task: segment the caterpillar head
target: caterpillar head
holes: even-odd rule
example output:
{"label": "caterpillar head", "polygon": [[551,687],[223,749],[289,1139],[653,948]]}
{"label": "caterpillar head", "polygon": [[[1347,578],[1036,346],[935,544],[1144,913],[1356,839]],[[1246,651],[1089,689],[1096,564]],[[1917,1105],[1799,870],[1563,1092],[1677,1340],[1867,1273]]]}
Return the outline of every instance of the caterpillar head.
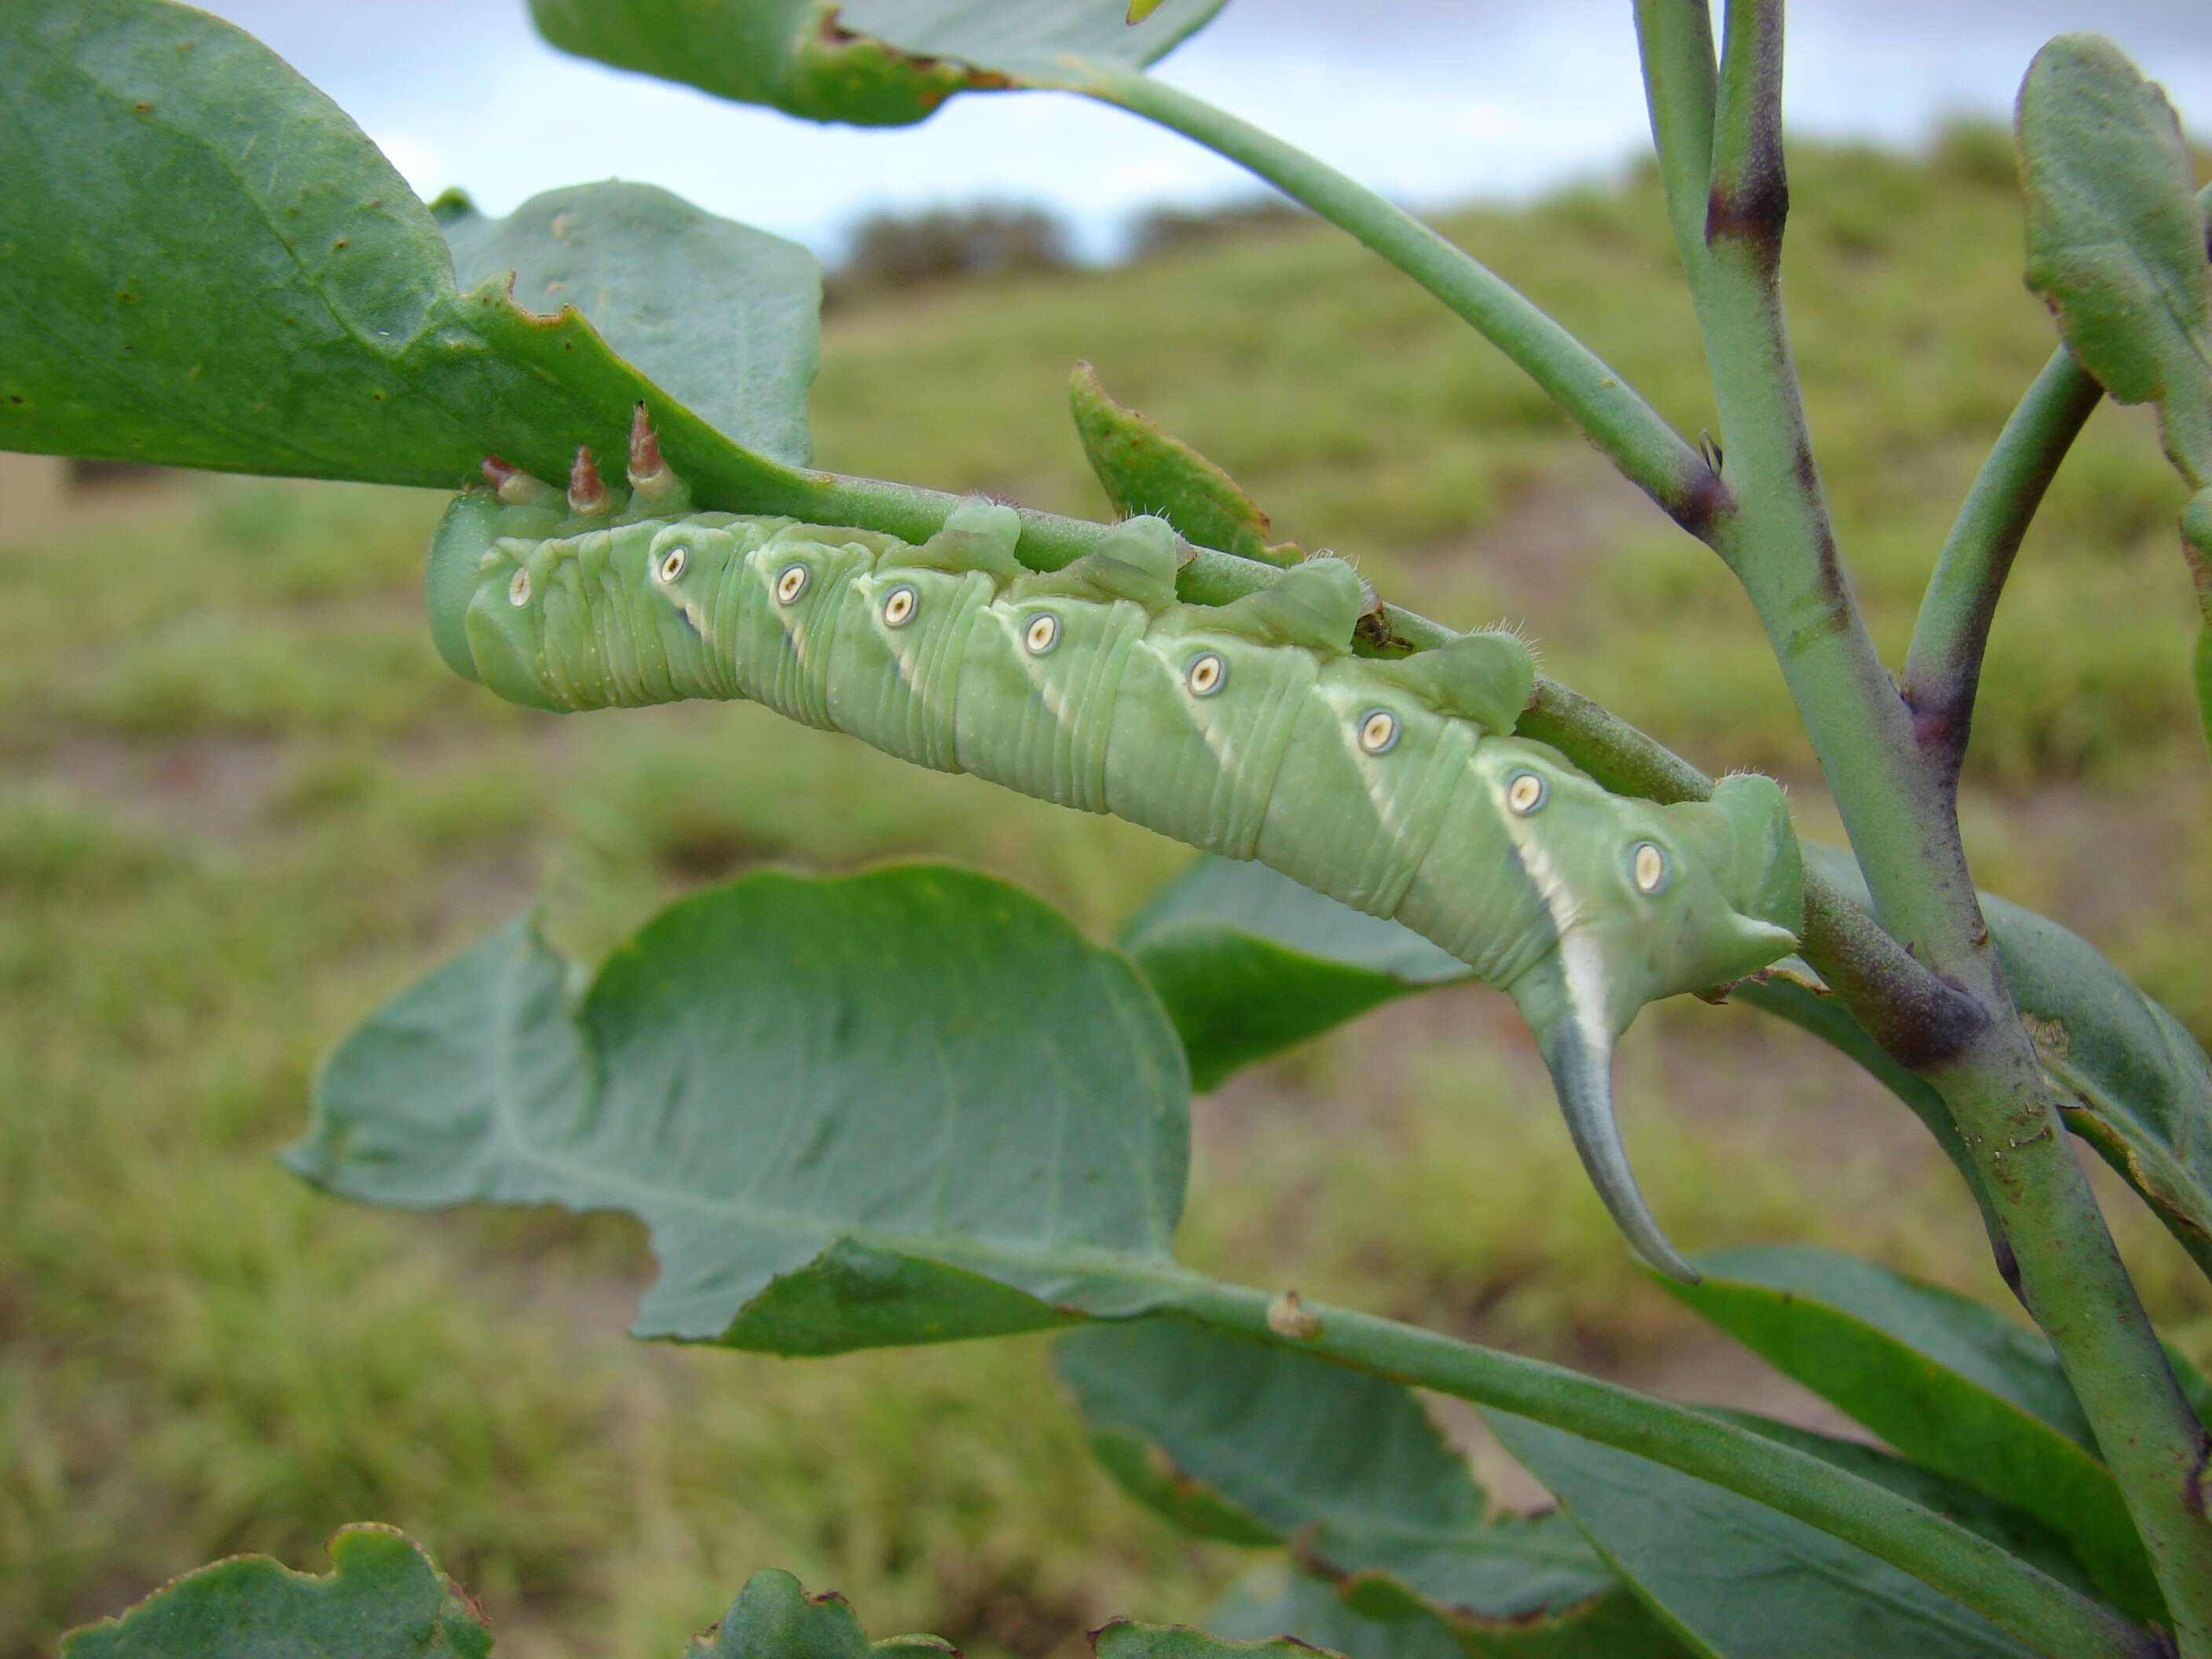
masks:
{"label": "caterpillar head", "polygon": [[1610,793],[1539,745],[1515,742],[1493,745],[1484,761],[1522,866],[1569,957],[1577,943],[1606,964],[1603,981],[1585,987],[1580,1018],[1617,1036],[1646,1001],[1741,979],[1793,949],[1802,908],[1802,869],[1778,785],[1765,776],[1745,775],[1723,780],[1710,800],[1666,805]]}
{"label": "caterpillar head", "polygon": [[[1698,1274],[1674,1249],[1649,1212],[1630,1170],[1613,1118],[1610,1076],[1613,1044],[1645,1001],[1740,979],[1790,951],[1802,919],[1802,877],[1799,853],[1778,784],[1753,774],[1723,779],[1710,800],[1668,805],[1610,795],[1583,777],[1548,775],[1540,763],[1507,757],[1498,786],[1522,866],[1549,915],[1557,940],[1506,986],[1537,1037],[1579,1153],[1609,1211],[1646,1260],[1663,1272],[1693,1283]],[[1542,834],[1532,833],[1536,818],[1553,819]]]}

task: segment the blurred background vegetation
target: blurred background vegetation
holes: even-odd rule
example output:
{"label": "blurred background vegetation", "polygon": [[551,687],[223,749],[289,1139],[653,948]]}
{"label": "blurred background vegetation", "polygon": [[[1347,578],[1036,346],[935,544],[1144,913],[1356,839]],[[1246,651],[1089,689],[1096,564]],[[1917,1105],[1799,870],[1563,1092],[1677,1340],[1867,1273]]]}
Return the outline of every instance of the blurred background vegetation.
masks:
{"label": "blurred background vegetation", "polygon": [[[440,497],[262,481],[169,478],[106,493],[0,542],[0,1656],[50,1653],[57,1632],[216,1555],[258,1549],[319,1570],[319,1539],[354,1518],[403,1525],[484,1599],[510,1659],[671,1654],[760,1565],[848,1592],[872,1630],[935,1629],[982,1659],[1079,1652],[1082,1630],[1116,1613],[1192,1618],[1243,1559],[1174,1539],[1095,1471],[1038,1340],[802,1361],[629,1344],[620,1334],[651,1262],[633,1225],[550,1212],[394,1215],[318,1198],[277,1169],[319,1052],[382,999],[541,893],[556,936],[594,957],[668,896],[764,861],[827,871],[904,854],[958,858],[1030,884],[1104,938],[1187,854],[1141,831],[915,769],[740,705],[545,717],[501,704],[440,666],[422,624],[417,575]],[[1535,392],[1422,293],[1299,214],[1262,206],[1158,216],[1126,268],[1075,270],[1051,221],[1015,209],[871,227],[837,283],[814,410],[822,464],[1093,515],[1102,504],[1060,411],[1071,360],[1230,468],[1297,542],[1351,554],[1384,594],[1458,625],[1523,623],[1553,672],[1711,767],[1759,766],[1784,776],[1807,833],[1836,833],[1779,681],[1743,601],[1713,560],[1614,477]],[[1419,1320],[1675,1393],[1829,1420],[1684,1316],[1633,1267],[1580,1176],[1529,1044],[1501,997],[1461,988],[1398,1005],[1201,1100],[1184,1250],[1204,1266]],[[2182,495],[2141,411],[2105,410],[2068,463],[1999,614],[1969,771],[1966,823],[1983,884],[2069,921],[2212,1036],[2212,817],[2186,669],[2194,617],[2172,524]],[[2021,229],[2007,136],[1960,127],[1921,157],[1800,147],[1786,291],[1827,487],[1876,637],[1893,663],[1951,507],[2053,336],[2020,281]],[[1627,1133],[1657,1213],[1686,1249],[1788,1237],[1851,1246],[2002,1304],[1972,1210],[1908,1114],[1808,1040],[1744,1010],[1683,1003],[1647,1013],[1622,1057]],[[1583,335],[1686,432],[1712,425],[1690,317],[1652,182],[1642,176],[1443,225]],[[2113,1182],[2101,1182],[2149,1300],[2179,1346],[2212,1361],[2212,1294]],[[1527,1486],[1477,1448],[1506,1496]]]}

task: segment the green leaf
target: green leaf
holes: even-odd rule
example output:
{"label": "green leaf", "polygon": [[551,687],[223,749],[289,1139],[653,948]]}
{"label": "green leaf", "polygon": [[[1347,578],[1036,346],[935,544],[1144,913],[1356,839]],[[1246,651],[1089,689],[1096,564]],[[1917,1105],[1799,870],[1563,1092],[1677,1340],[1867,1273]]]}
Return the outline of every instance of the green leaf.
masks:
{"label": "green leaf", "polygon": [[956,93],[1041,88],[1081,89],[1100,78],[1153,63],[1212,18],[1224,0],[1168,0],[1155,15],[1132,25],[1120,0],[530,0],[532,19],[545,38],[563,51],[697,87],[735,101],[764,104],[806,118],[870,125],[906,125],[922,120]]}
{"label": "green leaf", "polygon": [[1121,1474],[1131,1441],[1143,1445],[1155,1477],[1130,1484],[1133,1493],[1182,1522],[1188,1494],[1200,1491],[1247,1523],[1245,1540],[1291,1544],[1304,1569],[1338,1583],[1356,1610],[1395,1620],[1431,1614],[1443,1620],[1468,1653],[1501,1656],[1574,1651],[1601,1629],[1609,1656],[1679,1652],[1560,1516],[1489,1518],[1487,1501],[1462,1456],[1445,1442],[1410,1391],[1385,1379],[1176,1320],[1152,1320],[1073,1332],[1060,1340],[1057,1362],[1097,1432],[1116,1437],[1108,1466]]}
{"label": "green leaf", "polygon": [[237,1557],[211,1565],[178,1578],[118,1617],[81,1628],[63,1639],[63,1659],[299,1659],[300,1656],[331,1656],[332,1659],[420,1659],[438,1654],[481,1659],[491,1650],[491,1636],[474,1603],[441,1575],[425,1552],[395,1529],[356,1524],[340,1530],[328,1543],[334,1571],[320,1578],[292,1571],[264,1556]]}
{"label": "green leaf", "polygon": [[1693,1286],[1668,1281],[1665,1288],[1783,1371],[1832,1403],[1905,1456],[2022,1510],[2069,1540],[2103,1591],[2124,1610],[2142,1617],[2163,1617],[2164,1602],[2117,1485],[2098,1455],[2089,1428],[2046,1340],[1978,1303],[1844,1254],[1796,1245],[1722,1251],[1698,1258],[1705,1281]]}
{"label": "green leaf", "polygon": [[1088,945],[1059,914],[1003,882],[941,866],[906,866],[825,881],[762,872],[672,904],[610,958],[573,1012],[563,1001],[569,970],[526,923],[514,923],[402,994],[337,1046],[317,1081],[310,1133],[286,1156],[307,1179],[372,1202],[420,1206],[484,1200],[625,1210],[650,1226],[662,1273],[641,1309],[638,1334],[800,1354],[995,1334],[1146,1310],[1180,1279],[1166,1250],[1182,1197],[1188,1135],[1184,1060],[1155,998],[1123,957]]}
{"label": "green leaf", "polygon": [[[2138,989],[2093,945],[2055,921],[1985,892],[1980,899],[2006,981],[2047,1072],[2075,1101],[2063,1119],[2135,1188],[2202,1269],[2212,1275],[2212,1064],[2199,1044],[2171,1013]],[[1806,863],[1863,903],[1868,902],[1864,881],[1847,850],[1808,842]]]}
{"label": "green leaf", "polygon": [[1312,1037],[1389,1000],[1471,976],[1468,966],[1395,921],[1364,915],[1256,864],[1207,855],[1163,890],[1124,930],[1121,944],[1158,988],[1189,1055],[1194,1087],[1208,1090],[1239,1067]]}
{"label": "green leaf", "polygon": [[1100,1629],[1092,1638],[1094,1653],[1101,1659],[1297,1659],[1301,1656],[1322,1652],[1326,1659],[1342,1659],[1300,1642],[1279,1637],[1249,1642],[1225,1640],[1189,1627],[1147,1626],[1118,1620]]}
{"label": "green leaf", "polygon": [[2018,1557],[2085,1597],[2096,1598],[2098,1589],[2064,1536],[2021,1509],[1991,1498],[1967,1484],[1875,1447],[1823,1434],[1746,1412],[1708,1406],[1703,1414],[1726,1421],[1847,1470],[1956,1522]]}
{"label": "green leaf", "polygon": [[2054,310],[2074,357],[2120,402],[2159,401],[2166,451],[2196,489],[2212,487],[2212,276],[2208,276],[2205,216],[2193,193],[2191,160],[2173,112],[2158,87],[2145,81],[2120,49],[2100,35],[2072,33],[2049,42],[2033,61],[2019,96],[2017,122],[2027,209],[2028,284]]}
{"label": "green leaf", "polygon": [[[452,488],[471,480],[487,450],[550,479],[564,476],[577,444],[621,455],[634,404],[646,400],[668,459],[708,501],[756,510],[804,512],[822,489],[813,476],[741,446],[615,354],[575,308],[544,317],[511,302],[498,281],[461,294],[433,217],[349,119],[266,48],[228,24],[167,0],[13,0],[0,16],[0,447],[257,472]],[[761,349],[787,367],[744,396],[738,426],[790,447],[804,428],[793,366],[811,359],[811,320],[798,337]],[[669,245],[701,237],[701,217],[672,209],[624,244],[634,260],[696,274],[700,260]],[[799,302],[761,295],[748,315],[790,320]],[[763,280],[799,282],[799,264],[782,253],[763,264]],[[633,286],[618,309],[632,339],[646,289]],[[693,306],[691,289],[672,276],[657,304]]]}
{"label": "green leaf", "polygon": [[1200,546],[1285,566],[1298,562],[1302,550],[1291,544],[1268,544],[1269,520],[1225,471],[1147,418],[1109,397],[1089,362],[1077,362],[1069,390],[1075,422],[1088,459],[1115,512],[1124,517],[1152,514],[1164,519],[1187,540]]}
{"label": "green leaf", "polygon": [[[1466,1659],[1465,1651],[1440,1617],[1411,1610],[1402,1617],[1385,1617],[1352,1612],[1338,1587],[1308,1572],[1262,1570],[1243,1579],[1203,1620],[1204,1627],[1224,1638],[1249,1640],[1281,1634],[1316,1647],[1335,1650],[1352,1659]],[[1584,1659],[1605,1659],[1605,1648],[1588,1649]],[[1570,1659],[1575,1650],[1566,1649],[1559,1659]]]}
{"label": "green leaf", "polygon": [[1644,1459],[1504,1413],[1486,1410],[1484,1416],[1508,1451],[1552,1492],[1601,1553],[1699,1653],[1713,1659],[1808,1659],[1808,1656],[1911,1656],[1913,1659],[2021,1659],[2032,1650],[1915,1577],[1766,1506]]}
{"label": "green leaf", "polygon": [[909,1636],[870,1644],[848,1601],[835,1592],[810,1596],[793,1576],[782,1571],[767,1570],[754,1573],[716,1626],[686,1645],[685,1659],[928,1659],[928,1656],[957,1656],[957,1650],[934,1636]]}
{"label": "green leaf", "polygon": [[805,403],[817,366],[821,274],[813,256],[799,244],[708,214],[656,185],[608,181],[544,192],[498,221],[464,208],[439,216],[462,287],[474,289],[513,270],[514,300],[531,313],[553,315],[569,304],[584,313],[610,349],[731,439],[763,455],[803,465],[810,457]]}

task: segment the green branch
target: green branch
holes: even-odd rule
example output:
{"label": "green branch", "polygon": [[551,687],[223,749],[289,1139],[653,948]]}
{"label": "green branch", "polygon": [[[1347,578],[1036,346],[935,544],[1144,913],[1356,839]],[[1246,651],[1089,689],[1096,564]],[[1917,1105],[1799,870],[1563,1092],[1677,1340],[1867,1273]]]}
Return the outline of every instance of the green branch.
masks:
{"label": "green branch", "polygon": [[1153,121],[1237,162],[1358,240],[1441,300],[1540,386],[1616,466],[1680,523],[1694,526],[1710,514],[1717,483],[1700,458],[1634,390],[1569,332],[1493,272],[1413,216],[1340,173],[1261,130],[1147,76],[1133,74],[1101,79],[1085,92]]}
{"label": "green branch", "polygon": [[1937,1087],[1980,1171],[1999,1223],[1992,1246],[2014,1261],[2021,1299],[2051,1340],[2124,1496],[2166,1592],[2185,1659],[2212,1656],[2212,1538],[2197,1482],[2203,1433],[2182,1397],[2059,1120],[2063,1101],[2040,1068],[2002,981],[1960,841],[1949,775],[1923,755],[1909,711],[1876,655],[1838,553],[1811,449],[1780,303],[1778,279],[1788,195],[1780,134],[1781,0],[1729,0],[1703,261],[1690,275],[1723,430],[1731,506],[1713,522],[1707,539],[1739,574],[1773,647],[1835,799],[1883,927],[1972,1005],[1964,1018],[1917,1027],[1904,1017],[1889,1051]]}
{"label": "green branch", "polygon": [[2104,392],[2062,346],[2046,364],[2012,414],[1966,495],[1938,559],[1917,617],[1901,689],[1919,747],[1946,787],[1954,789],[1963,761],[1990,623],[2014,556],[2060,464]]}
{"label": "green branch", "polygon": [[1714,45],[1709,0],[1636,0],[1636,21],[1648,106],[1661,182],[1676,242],[1686,270],[1702,264],[1705,255],[1705,228],[1711,175],[1717,89]]}
{"label": "green branch", "polygon": [[2161,1651],[2160,1641],[1989,1541],[1905,1498],[1828,1462],[1693,1410],[1537,1360],[1477,1346],[1383,1318],[1309,1303],[1312,1334],[1291,1340],[1271,1328],[1266,1294],[1193,1276],[1170,1295],[1176,1309],[1218,1328],[1524,1417],[1645,1458],[1768,1505],[1887,1562],[1978,1613],[2050,1659],[2151,1659]]}

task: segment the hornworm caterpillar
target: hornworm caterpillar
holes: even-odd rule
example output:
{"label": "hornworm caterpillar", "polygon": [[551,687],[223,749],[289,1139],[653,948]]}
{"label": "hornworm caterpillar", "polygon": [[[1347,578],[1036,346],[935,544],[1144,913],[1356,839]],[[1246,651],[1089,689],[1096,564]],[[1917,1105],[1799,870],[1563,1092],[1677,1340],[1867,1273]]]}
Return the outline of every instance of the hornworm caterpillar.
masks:
{"label": "hornworm caterpillar", "polygon": [[1665,805],[1610,793],[1547,746],[1510,735],[1533,684],[1528,649],[1510,635],[1475,633],[1400,659],[1361,659],[1348,647],[1363,606],[1360,580],[1341,559],[1318,557],[1285,570],[1273,586],[1217,607],[1177,602],[1178,538],[1159,518],[1133,518],[1064,569],[1033,573],[1015,560],[1020,523],[1012,509],[970,499],[919,546],[877,532],[693,510],[640,416],[625,500],[580,455],[567,495],[490,461],[495,489],[460,495],[437,531],[428,568],[430,614],[438,649],[454,670],[518,703],[560,711],[696,698],[746,698],[933,769],[970,772],[1027,794],[1123,817],[1201,848],[1261,862],[1351,906],[1412,927],[1511,996],[1536,1036],[1583,1163],[1618,1224],[1653,1266],[1694,1279],[1650,1215],[1628,1166],[1614,1122],[1610,1077],[1613,1045],[1646,1000],[1742,978],[1791,950],[1802,909],[1802,870],[1778,786],[1761,775],[1728,777],[1709,801]]}

